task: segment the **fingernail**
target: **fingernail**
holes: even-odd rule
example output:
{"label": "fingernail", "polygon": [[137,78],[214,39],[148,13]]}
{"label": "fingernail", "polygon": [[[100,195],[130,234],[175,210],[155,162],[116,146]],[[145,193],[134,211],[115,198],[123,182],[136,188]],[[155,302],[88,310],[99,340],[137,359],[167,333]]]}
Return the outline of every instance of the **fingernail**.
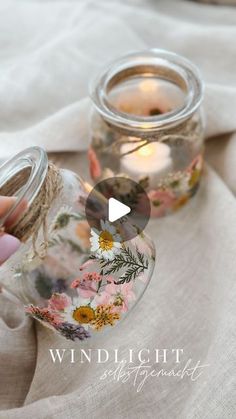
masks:
{"label": "fingernail", "polygon": [[19,249],[21,243],[20,240],[15,237],[8,234],[2,234],[4,235],[0,236],[0,264],[4,262],[13,254]]}

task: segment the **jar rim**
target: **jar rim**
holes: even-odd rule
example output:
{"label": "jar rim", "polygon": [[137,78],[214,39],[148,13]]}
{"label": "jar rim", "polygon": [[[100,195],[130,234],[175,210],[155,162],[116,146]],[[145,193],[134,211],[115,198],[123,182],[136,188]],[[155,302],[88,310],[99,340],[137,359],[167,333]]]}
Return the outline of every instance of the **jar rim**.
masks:
{"label": "jar rim", "polygon": [[[198,69],[193,63],[184,57],[175,53],[162,49],[151,49],[142,51],[134,52],[124,56],[112,62],[108,68],[100,73],[91,84],[90,89],[90,96],[97,110],[102,117],[110,123],[124,129],[154,131],[159,130],[176,125],[191,117],[199,107],[202,101],[204,88],[202,78]],[[108,94],[111,88],[119,83],[119,81],[133,74],[150,74],[150,71],[164,79],[173,82],[178,86],[186,93],[184,105],[163,114],[151,116],[138,116],[123,112],[114,107],[109,101]]]}
{"label": "jar rim", "polygon": [[30,172],[28,178],[25,183],[20,189],[17,194],[13,194],[16,196],[16,201],[15,203],[4,216],[0,217],[0,228],[4,226],[5,223],[10,216],[16,209],[25,198],[27,204],[27,208],[31,205],[38,193],[45,179],[48,169],[48,160],[46,151],[39,147],[30,147],[20,152],[4,163],[0,167],[0,192],[4,185],[25,169],[29,168]]}

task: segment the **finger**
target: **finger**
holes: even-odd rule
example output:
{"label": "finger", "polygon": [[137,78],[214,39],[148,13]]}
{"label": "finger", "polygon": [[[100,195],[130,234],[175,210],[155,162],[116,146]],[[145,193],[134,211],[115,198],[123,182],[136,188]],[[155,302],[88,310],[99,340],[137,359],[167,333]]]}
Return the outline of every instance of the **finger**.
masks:
{"label": "finger", "polygon": [[[6,230],[10,227],[16,223],[16,222],[25,211],[27,209],[28,205],[26,200],[24,199],[22,199],[18,205],[17,206],[17,207],[13,212],[7,219],[4,224]],[[1,202],[0,204],[1,206]]]}
{"label": "finger", "polygon": [[16,198],[14,197],[12,197],[0,196],[0,217],[4,216],[11,208],[14,204],[16,202]]}
{"label": "finger", "polygon": [[21,243],[20,240],[15,237],[8,234],[4,234],[0,236],[0,264],[2,264],[4,262],[11,256],[19,249]]}

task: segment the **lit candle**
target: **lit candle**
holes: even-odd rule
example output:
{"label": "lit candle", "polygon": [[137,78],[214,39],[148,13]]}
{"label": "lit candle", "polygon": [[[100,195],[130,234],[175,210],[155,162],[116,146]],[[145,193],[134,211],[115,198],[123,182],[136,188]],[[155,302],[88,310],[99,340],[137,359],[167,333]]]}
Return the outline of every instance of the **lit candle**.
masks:
{"label": "lit candle", "polygon": [[139,90],[144,93],[156,93],[158,89],[159,85],[157,81],[158,80],[148,78],[143,80],[139,83]]}
{"label": "lit candle", "polygon": [[137,147],[137,143],[132,143],[131,141],[136,138],[130,137],[130,143],[128,142],[121,146],[121,154],[123,155],[121,159],[121,172],[128,175],[134,180],[138,180],[148,175],[149,179],[149,185],[151,188],[155,188],[163,177],[164,177],[171,171],[173,166],[173,162],[171,156],[171,150],[169,146],[163,143],[153,142],[143,146],[137,150],[130,154],[126,154]]}
{"label": "lit candle", "polygon": [[133,83],[125,84],[115,91],[116,92],[111,93],[109,98],[114,107],[115,107],[122,112],[139,116],[156,116],[168,112],[183,105],[183,92],[171,83],[165,80],[156,79],[152,77],[153,78],[145,78],[140,81],[134,81]]}

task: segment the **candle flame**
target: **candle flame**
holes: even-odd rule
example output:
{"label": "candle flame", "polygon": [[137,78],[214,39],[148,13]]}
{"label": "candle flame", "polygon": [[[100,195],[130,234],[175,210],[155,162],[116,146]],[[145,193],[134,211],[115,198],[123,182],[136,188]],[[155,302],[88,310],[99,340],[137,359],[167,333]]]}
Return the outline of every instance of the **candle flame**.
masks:
{"label": "candle flame", "polygon": [[150,79],[146,79],[142,81],[141,81],[139,85],[140,90],[144,93],[150,93],[156,90],[158,86],[158,84],[156,80]]}
{"label": "candle flame", "polygon": [[142,157],[146,157],[150,156],[153,152],[154,150],[152,145],[150,144],[148,144],[140,148],[137,152],[138,155]]}

